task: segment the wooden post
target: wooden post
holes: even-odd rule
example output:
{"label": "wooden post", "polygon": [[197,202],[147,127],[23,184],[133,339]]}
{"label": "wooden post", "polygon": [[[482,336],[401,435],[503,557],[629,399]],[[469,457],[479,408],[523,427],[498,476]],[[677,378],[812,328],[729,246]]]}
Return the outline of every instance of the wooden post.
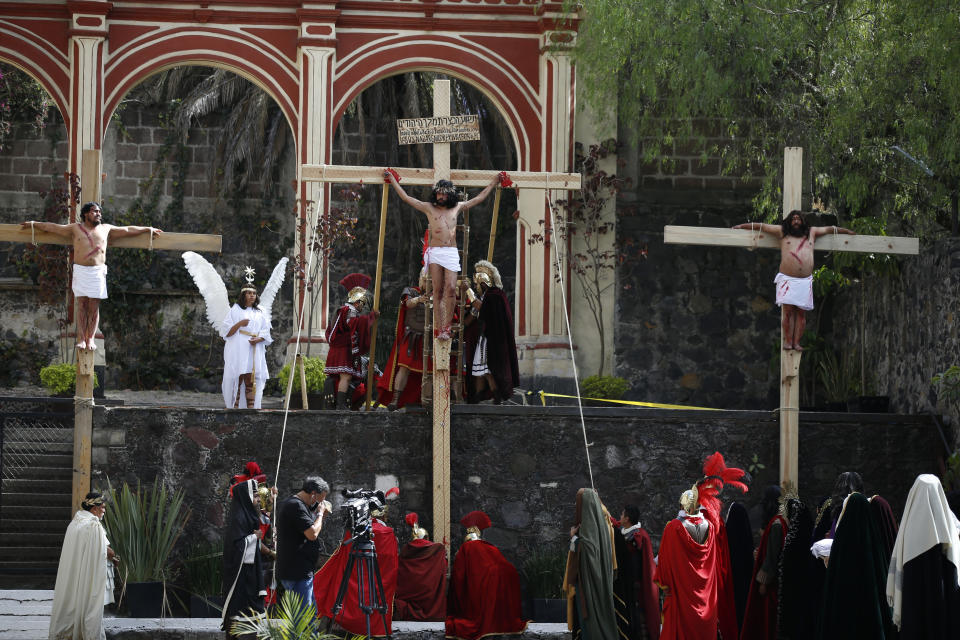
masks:
{"label": "wooden post", "polygon": [[296,363],[298,370],[301,386],[301,390],[302,408],[305,410],[309,409],[309,405],[304,360],[302,355],[298,353],[296,356]]}
{"label": "wooden post", "polygon": [[75,392],[75,414],[73,460],[72,505],[74,511],[78,510],[82,501],[91,488],[92,420],[94,402],[93,398],[94,376],[94,351],[76,349],[76,360],[77,364]]}
{"label": "wooden post", "polygon": [[450,378],[449,364],[451,340],[434,340],[433,403],[433,495],[434,541],[445,544],[449,560],[450,542],[450,392],[449,386]]}
{"label": "wooden post", "polygon": [[497,186],[495,194],[488,244],[487,256],[486,258],[488,262],[492,262],[493,258],[496,232],[502,190],[501,186]]}
{"label": "wooden post", "polygon": [[[786,351],[782,348],[787,338],[782,331],[786,311],[781,309],[781,370],[780,393],[780,484],[791,483],[794,488],[799,489],[798,475],[799,409],[799,383],[798,376],[802,352],[792,350]],[[786,147],[784,153],[783,218],[785,218],[794,210],[802,210],[802,147]]]}
{"label": "wooden post", "polygon": [[376,347],[379,307],[382,276],[383,254],[387,213],[388,194],[390,186],[385,181],[382,188],[381,213],[379,231],[377,264],[375,278],[373,307],[374,317],[372,325],[366,389],[365,408],[369,412],[372,398],[375,365],[374,356]]}

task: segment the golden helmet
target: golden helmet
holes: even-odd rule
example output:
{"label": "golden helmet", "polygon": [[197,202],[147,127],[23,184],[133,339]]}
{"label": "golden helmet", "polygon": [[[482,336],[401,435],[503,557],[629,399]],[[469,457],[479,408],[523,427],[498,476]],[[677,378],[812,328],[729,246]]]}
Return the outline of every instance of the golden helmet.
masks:
{"label": "golden helmet", "polygon": [[481,260],[475,264],[475,269],[474,282],[478,287],[482,284],[488,287],[493,287],[502,288],[503,284],[498,270],[493,264],[485,260]]}
{"label": "golden helmet", "polygon": [[699,493],[695,484],[694,486],[682,493],[680,499],[680,505],[687,513],[691,514],[696,512],[699,501]]}

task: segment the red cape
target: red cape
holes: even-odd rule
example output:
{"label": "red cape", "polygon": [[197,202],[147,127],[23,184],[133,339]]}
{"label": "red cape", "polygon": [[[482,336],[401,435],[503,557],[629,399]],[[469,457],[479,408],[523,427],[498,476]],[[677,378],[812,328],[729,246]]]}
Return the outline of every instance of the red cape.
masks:
{"label": "red cape", "polygon": [[759,584],[756,580],[757,572],[764,563],[771,526],[775,521],[779,521],[781,534],[780,544],[782,549],[788,529],[788,524],[782,516],[776,515],[766,526],[757,551],[751,581],[751,585],[746,606],[741,640],[760,640],[777,637],[778,605],[778,591],[776,583],[769,585],[765,595],[759,593]]}
{"label": "red cape", "polygon": [[[392,529],[374,518],[373,529],[377,558],[382,580],[386,604],[386,620],[389,627],[392,623],[392,608],[397,582],[398,560],[398,545]],[[332,610],[352,545],[341,545],[327,562],[314,576],[314,593],[317,605],[318,616],[332,618]],[[355,565],[343,603],[343,608],[336,618],[335,623],[352,634],[366,635],[366,616],[359,608],[356,569]],[[371,616],[371,636],[386,636],[381,615],[375,611]]]}
{"label": "red cape", "polygon": [[724,638],[736,638],[738,634],[725,529],[721,520],[705,508],[701,513],[710,523],[708,536],[704,545],[697,544],[690,536],[679,519],[673,519],[666,525],[661,541],[658,564],[654,574],[654,580],[669,589],[663,607],[663,625],[660,638],[681,638],[685,640],[716,640],[718,628]]}
{"label": "red cape", "polygon": [[409,542],[400,550],[396,597],[394,603],[394,618],[398,620],[443,621],[446,615],[447,569],[446,552],[443,544],[421,539]]}
{"label": "red cape", "polygon": [[473,640],[492,634],[514,634],[522,632],[527,627],[527,621],[521,618],[521,601],[518,572],[494,545],[482,540],[474,540],[462,543],[454,561],[445,630],[446,637]]}
{"label": "red cape", "polygon": [[408,404],[420,404],[421,398],[422,373],[423,365],[423,342],[426,338],[421,338],[420,345],[409,358],[406,354],[408,343],[405,334],[407,307],[405,303],[409,295],[403,295],[401,299],[394,335],[394,342],[383,374],[377,386],[377,400],[380,404],[389,405],[395,393],[394,381],[398,366],[402,364],[409,369],[408,379],[403,391],[397,400],[397,407],[400,408]]}
{"label": "red cape", "polygon": [[655,564],[652,543],[648,533],[642,527],[632,531],[627,547],[630,553],[638,553],[642,574],[639,581],[635,581],[635,591],[638,604],[643,611],[647,629],[647,636],[653,640],[658,640],[660,632],[660,613],[658,588],[653,579]]}

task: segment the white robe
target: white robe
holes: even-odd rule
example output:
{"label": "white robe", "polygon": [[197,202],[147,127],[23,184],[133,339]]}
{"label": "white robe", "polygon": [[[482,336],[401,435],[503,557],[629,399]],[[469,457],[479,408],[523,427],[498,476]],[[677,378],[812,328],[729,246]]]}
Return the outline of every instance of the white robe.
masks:
{"label": "white robe", "polygon": [[56,580],[54,598],[49,627],[49,640],[104,640],[103,613],[107,580],[107,552],[108,542],[106,533],[98,517],[90,512],[81,510],[76,513],[65,534]]}
{"label": "white robe", "polygon": [[[224,372],[222,386],[223,395],[226,408],[235,407],[239,385],[239,375],[251,373],[255,361],[256,396],[253,408],[260,409],[264,383],[268,377],[265,347],[272,343],[270,320],[262,310],[250,307],[243,309],[238,304],[234,304],[222,322],[220,332],[225,341],[224,354]],[[231,336],[227,337],[229,330],[238,322],[244,319],[249,320],[248,326],[243,327]],[[251,348],[249,341],[251,336],[241,333],[241,330],[265,339]],[[240,391],[240,408],[247,408],[244,392]]]}

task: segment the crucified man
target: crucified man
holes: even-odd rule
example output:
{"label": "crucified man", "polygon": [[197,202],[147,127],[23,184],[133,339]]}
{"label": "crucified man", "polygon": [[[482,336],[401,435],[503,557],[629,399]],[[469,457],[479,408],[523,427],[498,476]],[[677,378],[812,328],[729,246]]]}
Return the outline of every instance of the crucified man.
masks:
{"label": "crucified man", "polygon": [[[428,215],[429,243],[424,255],[424,261],[429,270],[435,295],[434,314],[434,328],[436,339],[450,340],[450,326],[456,295],[456,282],[460,267],[459,253],[456,244],[456,225],[460,213],[482,202],[505,175],[502,171],[474,198],[461,203],[452,181],[439,180],[432,190],[430,202],[424,202],[410,197],[399,184],[393,171],[385,169],[384,178],[388,180],[403,202]],[[439,303],[436,303],[436,292],[440,292]]]}
{"label": "crucified man", "polygon": [[102,223],[102,208],[97,202],[88,202],[81,207],[79,222],[64,225],[47,222],[28,221],[21,223],[21,227],[35,229],[72,239],[73,259],[72,289],[78,304],[78,311],[76,335],[78,348],[96,350],[94,338],[98,328],[100,300],[107,298],[106,274],[106,251],[109,239],[151,233],[155,236],[163,232],[153,227],[127,226],[121,227]]}
{"label": "crucified man", "polygon": [[805,311],[813,309],[812,274],[814,266],[814,244],[817,237],[831,233],[857,235],[852,230],[835,226],[809,226],[800,210],[793,210],[780,225],[751,222],[735,225],[732,229],[748,229],[771,234],[780,238],[781,260],[779,271],[775,279],[777,304],[783,308],[782,324],[783,334],[783,349],[802,351],[801,340],[805,327]]}

